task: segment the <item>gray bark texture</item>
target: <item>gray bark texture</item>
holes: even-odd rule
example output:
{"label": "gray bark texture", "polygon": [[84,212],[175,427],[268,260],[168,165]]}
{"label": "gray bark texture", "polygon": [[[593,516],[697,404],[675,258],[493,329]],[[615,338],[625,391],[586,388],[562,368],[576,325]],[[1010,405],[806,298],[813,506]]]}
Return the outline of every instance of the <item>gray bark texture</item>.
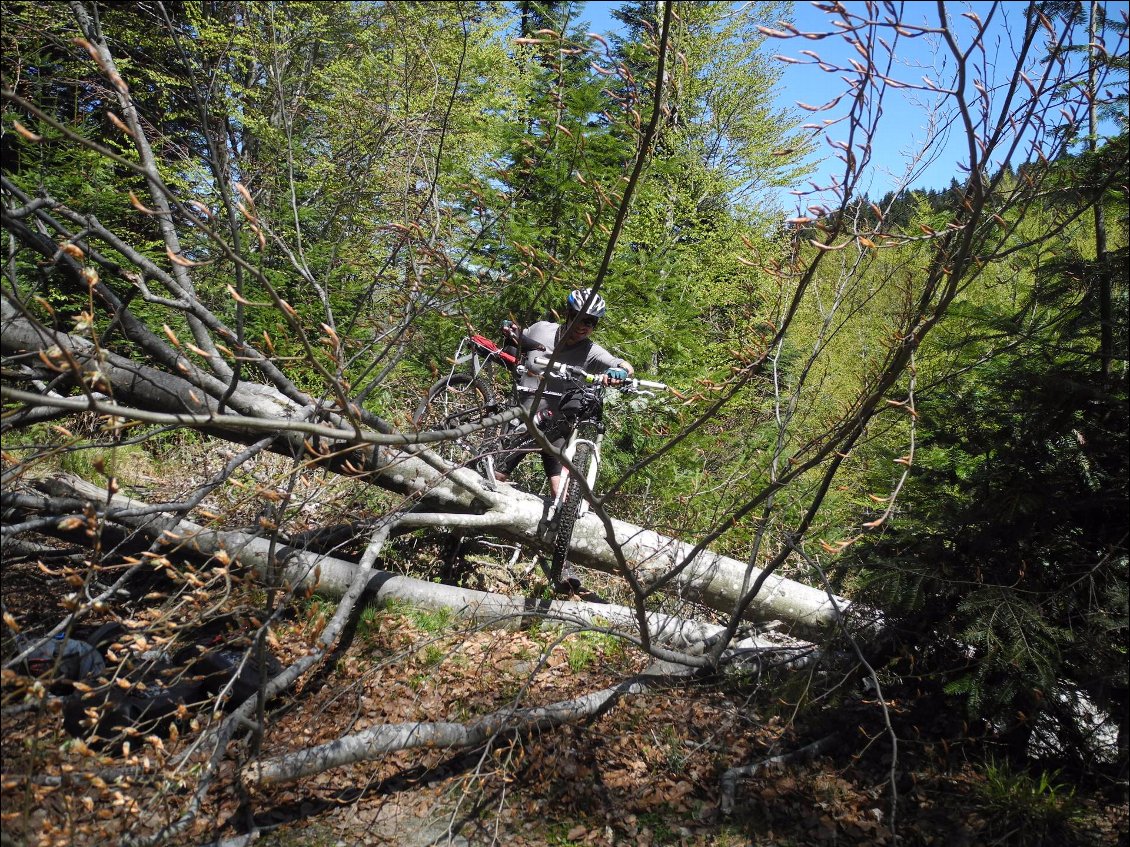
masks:
{"label": "gray bark texture", "polygon": [[250,782],[265,786],[296,780],[332,768],[376,759],[391,752],[422,747],[453,749],[476,747],[503,733],[512,732],[528,733],[598,716],[613,706],[620,698],[641,693],[656,683],[663,683],[662,677],[651,681],[645,676],[623,682],[616,686],[545,706],[506,709],[480,717],[467,723],[449,722],[416,722],[396,724],[383,724],[318,745],[276,757],[253,762],[244,769],[244,777]]}
{"label": "gray bark texture", "polygon": [[[616,631],[630,636],[638,630],[639,618],[635,610],[621,605],[567,600],[532,600],[420,580],[374,568],[365,588],[371,601],[381,605],[399,601],[417,608],[451,610],[464,619],[495,628],[520,628],[533,617]],[[72,476],[60,476],[41,481],[37,486],[47,493],[38,504],[33,497],[23,497],[16,503],[26,510],[72,509],[79,512],[89,504],[98,509],[103,520],[127,526],[152,540],[162,539],[165,549],[213,557],[223,551],[238,565],[264,575],[268,571],[271,545],[267,539],[245,532],[211,530],[196,523],[153,512],[151,505],[117,494],[107,497],[106,490]],[[343,559],[281,545],[273,550],[285,580],[292,587],[308,586],[327,596],[340,598],[353,584],[359,566]],[[723,627],[650,610],[645,617],[650,641],[661,648],[660,652],[675,651],[692,656],[701,654],[708,643],[724,634]],[[740,658],[745,654],[774,654],[774,664],[799,667],[815,656],[812,645],[778,637],[747,637],[735,642],[724,659]]]}
{"label": "gray bark texture", "polygon": [[[91,396],[66,401],[75,407],[125,417],[149,413],[177,416],[178,421],[220,438],[243,442],[262,436],[264,423],[277,432],[271,450],[309,460],[313,453],[327,469],[351,475],[406,497],[412,507],[400,520],[401,526],[436,526],[495,534],[535,548],[548,549],[545,522],[548,504],[539,497],[515,490],[492,491],[474,471],[449,468],[423,445],[436,437],[423,433],[379,432],[359,426],[337,411],[306,408],[270,387],[245,381],[239,384],[221,415],[216,402],[185,379],[95,347],[90,341],[62,333],[47,333],[19,315],[5,301],[0,344],[6,356],[25,356],[29,362],[50,358],[60,370],[82,371],[88,384],[102,380],[112,391],[112,404]],[[615,574],[620,566],[615,547],[644,588],[664,581],[668,592],[730,614],[762,572],[748,564],[623,521],[611,520],[612,536],[591,512],[576,522],[571,543],[571,560],[580,565]],[[744,614],[748,620],[784,620],[798,636],[814,637],[834,626],[851,603],[818,589],[770,573]],[[42,397],[41,403],[61,402]]]}

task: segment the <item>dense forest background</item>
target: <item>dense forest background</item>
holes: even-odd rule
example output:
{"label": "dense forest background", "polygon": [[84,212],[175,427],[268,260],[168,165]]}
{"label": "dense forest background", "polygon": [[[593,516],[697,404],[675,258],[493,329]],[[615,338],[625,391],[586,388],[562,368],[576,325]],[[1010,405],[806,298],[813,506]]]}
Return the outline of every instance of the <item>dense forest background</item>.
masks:
{"label": "dense forest background", "polygon": [[[645,704],[658,684],[689,724],[672,719],[664,768],[694,773],[681,744],[713,756],[685,792],[652,762],[634,780],[667,786],[647,808],[654,843],[749,843],[806,816],[743,806],[737,780],[764,779],[760,761],[830,755],[875,764],[865,819],[820,821],[787,842],[932,843],[914,767],[975,774],[981,805],[955,822],[976,843],[1095,843],[1094,821],[1125,800],[1128,760],[1127,13],[1106,2],[1029,2],[1003,23],[1001,4],[938,4],[936,15],[968,16],[972,37],[944,17],[921,27],[896,3],[818,4],[828,22],[818,33],[795,28],[790,3],[616,3],[617,34],[589,34],[575,2],[278,3],[30,3],[2,0],[4,843],[212,843],[276,832],[257,811],[304,803],[275,785],[317,787],[335,767],[394,796],[428,773],[451,780],[439,827],[418,843],[644,843],[642,811],[567,804],[505,817],[510,782],[553,783],[605,713],[642,711],[600,734],[609,747],[647,737]],[[523,522],[541,480],[525,477],[531,496],[497,491],[429,450],[454,434],[417,432],[411,414],[465,335],[560,316],[566,293],[594,285],[610,304],[597,340],[677,391],[643,403],[613,400],[591,530],[610,550],[589,577],[627,618],[560,604],[531,563],[544,551]],[[465,594],[425,626],[408,594],[374,600],[380,584],[456,586],[519,599],[502,618],[526,618],[520,683],[443,677],[481,645],[488,625]],[[963,154],[948,185],[867,196],[872,141],[884,132],[883,99],[913,89],[934,132],[908,164],[905,185],[945,136],[961,138]],[[188,686],[183,649],[212,623],[207,636],[236,646],[225,678],[249,683],[242,701],[218,684],[192,713],[179,701],[139,731],[128,698]],[[47,649],[47,668],[28,665],[43,637],[75,639],[110,623],[100,671],[85,676]],[[799,93],[797,110],[774,111],[782,56],[823,69],[828,89]],[[929,79],[898,64],[900,38],[933,43],[940,75]],[[674,644],[654,631],[655,614],[708,623],[711,635]],[[644,532],[687,544],[658,564],[639,561],[628,541]],[[738,565],[737,583],[718,589],[698,563],[707,551]],[[814,184],[805,157],[826,147],[838,164],[826,184]],[[359,691],[352,719],[324,703],[337,684]],[[341,762],[298,732],[314,725],[321,741],[364,749]],[[826,38],[845,41],[858,57],[842,65],[819,57]],[[771,607],[795,588],[814,587],[817,600]],[[545,682],[563,649],[574,676]],[[417,710],[365,711],[402,696]],[[542,819],[569,824],[549,834],[521,827]],[[371,795],[338,795],[339,805],[364,810]],[[797,187],[800,215],[774,199]],[[471,752],[437,766],[435,750]],[[331,592],[333,562],[350,574]],[[372,838],[407,839],[373,824]]]}

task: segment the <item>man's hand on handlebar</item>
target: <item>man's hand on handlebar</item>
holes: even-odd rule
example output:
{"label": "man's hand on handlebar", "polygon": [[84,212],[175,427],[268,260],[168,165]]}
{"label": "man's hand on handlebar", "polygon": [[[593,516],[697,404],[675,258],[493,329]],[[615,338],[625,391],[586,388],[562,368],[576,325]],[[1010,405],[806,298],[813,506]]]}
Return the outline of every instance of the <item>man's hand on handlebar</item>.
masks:
{"label": "man's hand on handlebar", "polygon": [[501,331],[502,335],[512,343],[517,345],[521,336],[521,327],[509,320],[502,321]]}
{"label": "man's hand on handlebar", "polygon": [[608,369],[604,376],[603,384],[613,386],[621,385],[629,379],[629,373],[624,367],[616,367]]}

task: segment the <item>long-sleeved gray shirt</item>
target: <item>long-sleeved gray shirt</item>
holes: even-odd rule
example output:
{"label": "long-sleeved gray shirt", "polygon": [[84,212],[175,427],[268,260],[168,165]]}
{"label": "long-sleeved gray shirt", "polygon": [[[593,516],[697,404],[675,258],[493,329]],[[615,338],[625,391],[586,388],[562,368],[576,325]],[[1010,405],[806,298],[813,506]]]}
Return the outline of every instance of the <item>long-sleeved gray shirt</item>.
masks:
{"label": "long-sleeved gray shirt", "polygon": [[[541,369],[533,367],[533,357],[540,355],[548,355],[556,350],[556,360],[564,364],[581,367],[592,374],[625,364],[623,360],[589,339],[557,349],[561,337],[564,333],[564,327],[553,321],[541,321],[531,325],[523,331],[520,344],[528,371],[522,382],[523,387],[534,389],[538,386]],[[546,387],[547,392],[560,393],[570,386],[567,382],[551,376]],[[557,398],[547,398],[549,406],[555,407]]]}

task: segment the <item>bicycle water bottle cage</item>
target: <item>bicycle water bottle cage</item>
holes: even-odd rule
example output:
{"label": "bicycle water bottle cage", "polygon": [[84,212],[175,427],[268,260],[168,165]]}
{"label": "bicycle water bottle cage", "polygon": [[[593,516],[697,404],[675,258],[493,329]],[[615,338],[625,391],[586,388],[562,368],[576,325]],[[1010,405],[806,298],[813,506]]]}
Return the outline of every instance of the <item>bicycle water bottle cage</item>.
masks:
{"label": "bicycle water bottle cage", "polygon": [[491,340],[481,335],[476,334],[469,336],[471,340],[479,350],[488,355],[495,355],[511,366],[517,364],[517,358],[513,355],[502,350]]}

